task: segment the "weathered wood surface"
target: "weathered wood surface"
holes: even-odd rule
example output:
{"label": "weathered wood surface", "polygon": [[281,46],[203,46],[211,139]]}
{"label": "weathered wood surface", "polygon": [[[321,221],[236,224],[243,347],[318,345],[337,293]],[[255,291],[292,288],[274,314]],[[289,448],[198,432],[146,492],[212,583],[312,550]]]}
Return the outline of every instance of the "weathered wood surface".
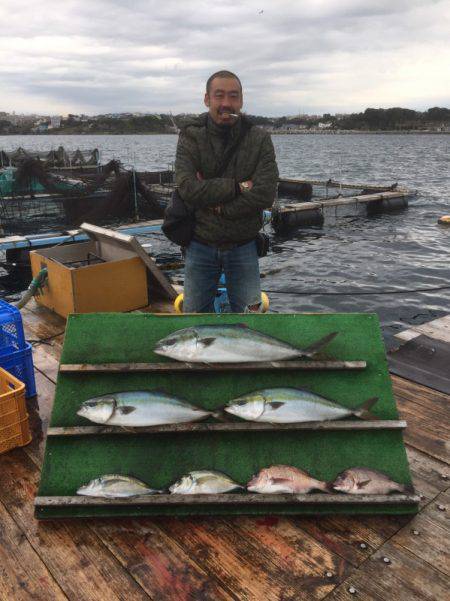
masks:
{"label": "weathered wood surface", "polygon": [[95,600],[102,601],[106,598],[115,598],[149,599],[140,587],[120,565],[104,546],[100,539],[88,528],[82,527],[75,522],[54,522],[43,524],[37,522],[33,516],[33,499],[36,492],[39,479],[39,469],[25,454],[22,449],[17,449],[1,457],[0,482],[0,501],[7,509],[10,515],[41,559],[47,567],[62,590],[71,599]]}
{"label": "weathered wood surface", "polygon": [[352,196],[335,199],[322,199],[315,201],[310,201],[298,203],[292,203],[288,205],[280,207],[278,210],[282,213],[305,211],[313,209],[321,209],[329,207],[341,206],[355,204],[366,204],[370,202],[399,198],[403,198],[411,196],[411,192],[398,190],[400,191],[374,193],[374,194]]}
{"label": "weathered wood surface", "polygon": [[63,600],[67,598],[36,551],[27,539],[25,534],[6,510],[4,506],[0,501],[0,599],[4,600],[25,601],[29,599],[43,599],[43,589],[45,593],[45,599],[52,600]]}
{"label": "weathered wood surface", "polygon": [[448,576],[450,576],[450,494],[444,492],[439,495],[418,515],[393,537],[392,542],[408,550]]}
{"label": "weathered wood surface", "polygon": [[[327,599],[347,601],[351,598],[384,601],[391,599],[398,601],[443,601],[448,598],[449,580],[447,576],[406,549],[391,542],[388,542],[378,550],[357,570],[342,584],[329,595]],[[389,559],[389,563],[384,562],[384,558]],[[354,590],[354,594],[350,594],[350,590]]]}
{"label": "weathered wood surface", "polygon": [[[157,520],[143,519],[127,519],[89,520],[88,525],[102,541],[106,547],[152,599],[159,600],[169,599],[180,600],[230,601],[236,598],[226,586],[211,574],[195,554],[191,557],[170,534],[166,534],[159,526]],[[240,581],[237,575],[236,582]]]}
{"label": "weathered wood surface", "polygon": [[154,260],[143,248],[135,236],[112,230],[86,223],[82,223],[80,227],[82,231],[87,232],[89,236],[103,243],[109,243],[112,239],[120,246],[125,249],[134,251],[141,259],[144,263],[149,273],[150,282],[153,288],[157,288],[167,299],[172,301],[176,299],[178,294],[162,270],[156,264]]}
{"label": "weathered wood surface", "polygon": [[[307,179],[287,178],[283,178],[279,178],[279,182],[298,183],[308,183],[312,185],[320,185],[337,188],[341,187],[344,189],[363,189],[377,191],[386,190],[389,186],[383,185],[343,182],[339,182],[331,179],[327,180],[313,180]],[[390,188],[406,192],[408,190],[394,184]],[[414,193],[412,190],[410,193]]]}
{"label": "weathered wood surface", "polygon": [[[396,599],[438,600],[447,598],[449,587],[446,541],[448,537],[450,470],[446,449],[439,441],[442,426],[448,423],[449,395],[442,395],[399,378],[393,379],[402,419],[409,419],[405,435],[407,451],[416,492],[421,495],[421,512],[412,519],[407,516],[373,516],[263,517],[255,518],[129,519],[70,521],[36,523],[33,517],[33,503],[43,451],[43,435],[48,423],[53,398],[62,338],[60,334],[46,344],[37,344],[33,350],[39,394],[34,409],[37,430],[42,429],[41,437],[26,447],[0,456],[0,598],[11,599],[149,599],[179,601],[227,599],[253,601],[264,599],[280,601],[323,598]],[[57,335],[64,329],[64,320],[31,303],[23,314],[28,337],[33,339]],[[17,543],[14,556],[6,539]],[[347,592],[351,585],[357,589],[356,596]],[[438,510],[436,505],[446,505],[447,511]],[[383,557],[390,558],[391,564],[383,563]]]}
{"label": "weathered wood surface", "polygon": [[276,601],[321,599],[335,586],[336,582],[342,581],[351,570],[347,562],[300,530],[295,545],[278,531],[268,530],[260,520],[254,519],[243,520],[235,518],[225,520],[218,518],[209,518],[198,520],[169,518],[160,521],[158,525],[169,535],[176,539],[178,543],[190,556],[199,558],[206,570],[217,578],[235,594],[237,600],[246,599],[257,601],[264,599]]}
{"label": "weathered wood surface", "polygon": [[256,371],[279,370],[304,370],[308,371],[315,370],[362,370],[366,368],[366,361],[273,361],[267,362],[225,363],[208,363],[174,362],[140,363],[75,364],[60,364],[60,373],[99,373],[118,372],[122,373],[135,372],[197,372],[220,371]]}
{"label": "weathered wood surface", "polygon": [[194,494],[190,495],[176,494],[164,494],[144,495],[128,498],[106,498],[86,496],[37,496],[35,502],[35,507],[64,506],[141,506],[150,505],[154,506],[161,505],[207,505],[211,504],[228,505],[249,505],[254,504],[258,505],[265,504],[272,505],[295,504],[315,504],[357,505],[372,504],[376,505],[391,504],[415,504],[420,500],[416,494],[400,493],[385,495],[355,495],[318,493],[304,494],[287,494],[225,493],[223,494]]}
{"label": "weathered wood surface", "polygon": [[398,407],[402,417],[408,422],[409,427],[405,432],[405,441],[429,455],[448,463],[450,462],[450,396],[396,376],[392,376],[393,385]]}
{"label": "weathered wood surface", "polygon": [[427,323],[411,327],[408,329],[395,335],[395,337],[403,341],[407,341],[422,335],[439,340],[443,342],[450,343],[450,315],[446,315],[445,317],[439,318]]}
{"label": "weathered wood surface", "polygon": [[340,420],[338,421],[308,422],[304,423],[278,424],[244,422],[200,423],[173,424],[147,427],[123,428],[119,426],[84,426],[62,427],[52,427],[48,429],[47,436],[85,436],[113,434],[130,435],[168,432],[173,433],[227,431],[261,431],[326,430],[369,430],[392,429],[406,429],[406,420],[374,420],[370,421],[362,420]]}

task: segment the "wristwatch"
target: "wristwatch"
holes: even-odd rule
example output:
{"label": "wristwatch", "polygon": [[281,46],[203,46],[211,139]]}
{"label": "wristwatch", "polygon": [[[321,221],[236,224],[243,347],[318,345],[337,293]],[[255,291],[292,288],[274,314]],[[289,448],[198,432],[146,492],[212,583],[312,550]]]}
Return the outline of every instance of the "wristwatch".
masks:
{"label": "wristwatch", "polygon": [[250,189],[249,183],[246,181],[242,182],[240,182],[239,185],[241,192],[243,192]]}

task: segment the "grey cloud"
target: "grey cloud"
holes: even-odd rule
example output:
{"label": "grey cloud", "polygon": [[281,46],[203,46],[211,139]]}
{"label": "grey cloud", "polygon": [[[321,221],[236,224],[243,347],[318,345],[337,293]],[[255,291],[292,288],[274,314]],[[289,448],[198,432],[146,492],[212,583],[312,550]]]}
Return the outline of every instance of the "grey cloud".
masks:
{"label": "grey cloud", "polygon": [[[50,106],[66,106],[68,111],[105,112],[116,110],[201,110],[204,81],[211,72],[220,68],[236,70],[244,82],[247,106],[259,114],[288,113],[301,108],[315,112],[346,106],[348,110],[361,110],[372,97],[390,104],[407,104],[406,87],[412,102],[418,97],[425,103],[448,97],[445,87],[446,70],[438,66],[445,63],[449,17],[449,1],[432,2],[421,0],[330,0],[319,3],[314,0],[266,2],[253,0],[241,2],[230,0],[225,4],[214,4],[199,0],[172,1],[136,0],[132,2],[101,0],[95,3],[84,0],[66,0],[64,5],[48,0],[41,1],[39,10],[29,15],[29,2],[6,0],[0,14],[9,21],[0,43],[3,60],[0,69],[0,86],[11,91],[8,107],[3,99],[0,108],[12,110],[15,97],[22,105],[28,100],[31,112],[35,98],[46,99]],[[417,94],[406,75],[409,57],[417,62]],[[428,97],[424,98],[419,82],[428,76]],[[436,60],[436,80],[429,80],[430,64]],[[404,91],[395,81],[404,76]]]}

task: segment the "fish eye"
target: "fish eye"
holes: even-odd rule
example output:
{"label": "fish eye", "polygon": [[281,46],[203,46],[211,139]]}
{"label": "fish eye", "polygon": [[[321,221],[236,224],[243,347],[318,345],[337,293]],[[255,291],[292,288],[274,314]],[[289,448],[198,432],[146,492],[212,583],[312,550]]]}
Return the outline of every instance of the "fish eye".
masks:
{"label": "fish eye", "polygon": [[241,401],[236,401],[234,404],[238,406],[242,406],[246,404],[248,402],[245,400],[239,400]]}

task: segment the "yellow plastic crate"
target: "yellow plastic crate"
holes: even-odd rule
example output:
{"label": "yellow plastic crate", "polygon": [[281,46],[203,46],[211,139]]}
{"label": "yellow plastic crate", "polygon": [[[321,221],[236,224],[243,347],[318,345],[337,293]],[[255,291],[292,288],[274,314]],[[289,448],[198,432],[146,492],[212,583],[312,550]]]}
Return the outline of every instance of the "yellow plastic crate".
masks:
{"label": "yellow plastic crate", "polygon": [[13,376],[8,372],[0,367],[0,454],[19,446],[23,446],[29,443],[32,439],[29,427],[28,414],[26,409],[25,394],[25,384]]}

